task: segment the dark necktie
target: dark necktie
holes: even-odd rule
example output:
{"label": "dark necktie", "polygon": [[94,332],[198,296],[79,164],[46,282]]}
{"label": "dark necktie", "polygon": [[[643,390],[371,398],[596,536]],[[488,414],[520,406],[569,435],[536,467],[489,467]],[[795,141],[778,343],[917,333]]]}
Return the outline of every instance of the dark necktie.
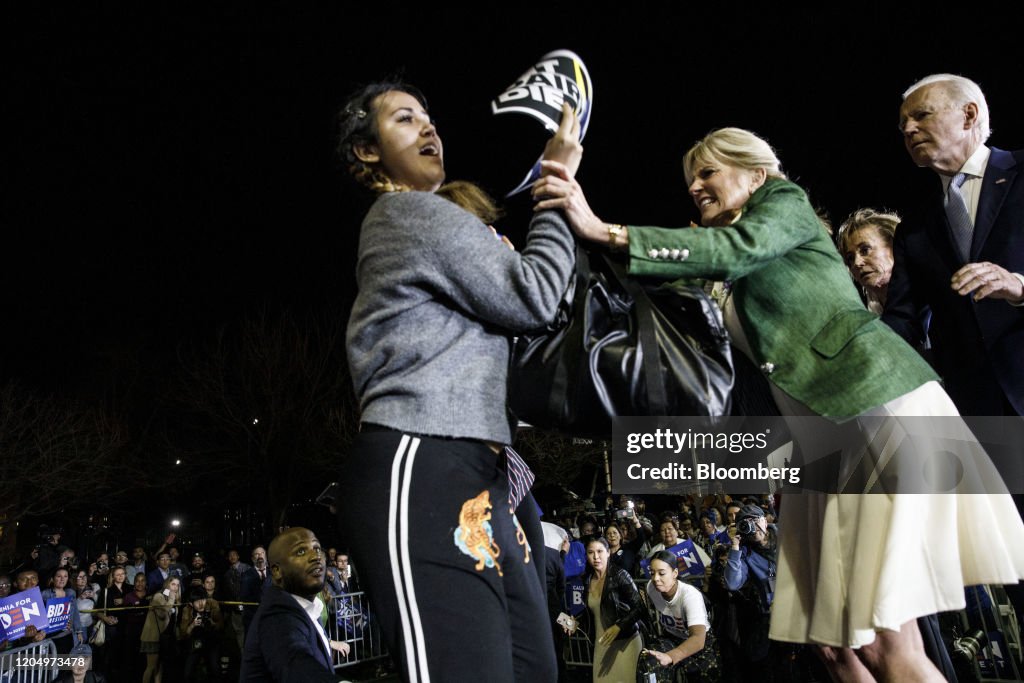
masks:
{"label": "dark necktie", "polygon": [[953,178],[948,187],[945,209],[950,225],[951,233],[959,255],[962,261],[967,262],[970,257],[970,252],[973,233],[973,222],[960,188],[968,177],[965,173],[958,173]]}

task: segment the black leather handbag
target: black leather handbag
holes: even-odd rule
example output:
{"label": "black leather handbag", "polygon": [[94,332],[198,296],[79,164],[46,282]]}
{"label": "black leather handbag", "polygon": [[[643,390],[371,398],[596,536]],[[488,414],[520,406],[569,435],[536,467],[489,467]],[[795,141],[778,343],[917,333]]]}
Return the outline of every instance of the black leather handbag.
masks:
{"label": "black leather handbag", "polygon": [[578,246],[575,281],[568,288],[554,324],[547,330],[519,337],[513,347],[509,379],[509,406],[516,417],[530,425],[584,435],[610,435],[612,417],[638,415],[725,416],[730,410],[734,373],[731,351],[720,310],[700,286],[678,282],[647,282],[628,277],[623,264],[604,253],[591,253]]}

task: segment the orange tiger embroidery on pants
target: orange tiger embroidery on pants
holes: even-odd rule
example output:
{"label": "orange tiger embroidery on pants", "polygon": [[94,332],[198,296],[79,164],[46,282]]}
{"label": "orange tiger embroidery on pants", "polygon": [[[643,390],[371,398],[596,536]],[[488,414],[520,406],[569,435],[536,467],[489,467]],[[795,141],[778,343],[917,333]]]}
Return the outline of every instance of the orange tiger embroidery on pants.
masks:
{"label": "orange tiger embroidery on pants", "polygon": [[494,540],[492,527],[490,522],[492,505],[489,499],[489,491],[485,490],[477,496],[464,502],[459,515],[459,526],[454,533],[455,542],[462,552],[477,560],[476,571],[482,571],[486,567],[496,567],[499,576],[504,576],[499,562],[500,548]]}

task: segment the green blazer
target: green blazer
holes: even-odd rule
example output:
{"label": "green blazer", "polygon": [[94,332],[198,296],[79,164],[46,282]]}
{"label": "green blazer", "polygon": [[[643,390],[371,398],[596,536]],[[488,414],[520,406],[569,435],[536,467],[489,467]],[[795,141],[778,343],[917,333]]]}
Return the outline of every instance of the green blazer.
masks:
{"label": "green blazer", "polygon": [[733,281],[733,304],[761,371],[782,390],[820,415],[841,419],[853,417],[911,391],[937,376],[917,353],[863,305],[842,260],[812,208],[802,188],[786,180],[770,179],[749,198],[738,221],[727,227],[678,229],[629,226],[630,274],[666,278],[698,278]]}

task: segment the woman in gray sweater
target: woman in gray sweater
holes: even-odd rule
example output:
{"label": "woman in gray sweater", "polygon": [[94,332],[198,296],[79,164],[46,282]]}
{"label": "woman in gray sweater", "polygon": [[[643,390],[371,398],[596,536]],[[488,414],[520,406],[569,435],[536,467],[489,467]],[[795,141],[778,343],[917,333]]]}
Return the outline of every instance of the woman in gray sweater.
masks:
{"label": "woman in gray sweater", "polygon": [[[443,147],[421,92],[403,83],[378,83],[357,92],[342,110],[340,152],[353,177],[378,195],[361,227],[357,272],[359,290],[348,325],[347,346],[350,368],[361,409],[362,430],[342,473],[338,520],[361,566],[373,568],[366,577],[375,612],[393,653],[399,653],[406,680],[555,680],[556,672],[544,593],[527,539],[510,499],[504,451],[512,436],[506,408],[506,377],[511,335],[543,327],[553,318],[574,267],[574,240],[559,212],[537,213],[522,251],[510,251],[477,217],[434,193],[444,181]],[[581,157],[577,119],[566,105],[560,129],[545,147],[545,158],[562,160],[575,170]]]}

